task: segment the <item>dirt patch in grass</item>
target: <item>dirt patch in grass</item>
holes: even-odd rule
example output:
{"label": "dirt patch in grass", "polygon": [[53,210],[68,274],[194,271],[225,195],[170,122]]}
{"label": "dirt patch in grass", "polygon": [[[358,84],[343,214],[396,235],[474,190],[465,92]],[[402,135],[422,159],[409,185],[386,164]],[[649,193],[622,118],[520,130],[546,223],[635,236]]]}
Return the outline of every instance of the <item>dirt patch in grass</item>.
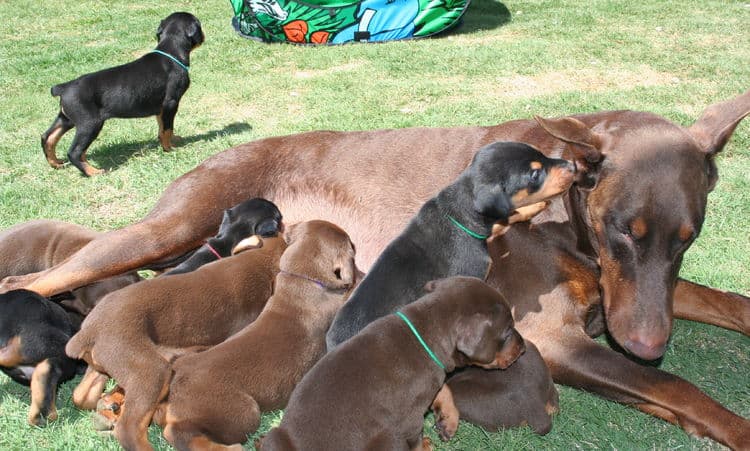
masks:
{"label": "dirt patch in grass", "polygon": [[647,66],[641,66],[631,69],[613,67],[568,69],[531,76],[516,75],[503,77],[497,77],[493,82],[488,82],[483,91],[493,97],[509,99],[529,98],[573,91],[598,92],[617,90],[628,90],[638,87],[645,87],[665,85],[679,83],[679,79],[675,75],[656,71]]}

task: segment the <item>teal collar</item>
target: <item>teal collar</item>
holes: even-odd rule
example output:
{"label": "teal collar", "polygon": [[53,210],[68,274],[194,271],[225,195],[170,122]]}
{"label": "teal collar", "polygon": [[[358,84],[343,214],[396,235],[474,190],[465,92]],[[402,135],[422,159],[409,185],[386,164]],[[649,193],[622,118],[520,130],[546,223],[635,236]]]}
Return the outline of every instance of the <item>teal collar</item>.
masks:
{"label": "teal collar", "polygon": [[188,66],[184,64],[175,57],[174,56],[170,54],[157,49],[156,49],[149,53],[156,53],[164,56],[172,60],[185,70],[186,72],[189,71],[189,66]]}
{"label": "teal collar", "polygon": [[401,311],[398,311],[394,314],[405,322],[424,349],[431,358],[441,369],[445,370],[445,366],[437,357],[424,341],[416,329],[410,321]]}
{"label": "teal collar", "polygon": [[490,235],[483,235],[475,232],[469,229],[454,218],[449,215],[445,215],[449,220],[460,229],[472,237],[481,240],[486,240]]}

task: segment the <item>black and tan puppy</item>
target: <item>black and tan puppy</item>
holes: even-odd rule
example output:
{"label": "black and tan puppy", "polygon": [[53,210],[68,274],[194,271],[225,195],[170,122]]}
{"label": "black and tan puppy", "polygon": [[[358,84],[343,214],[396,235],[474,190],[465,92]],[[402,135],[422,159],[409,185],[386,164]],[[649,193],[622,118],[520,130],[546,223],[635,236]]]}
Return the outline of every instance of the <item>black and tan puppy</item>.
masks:
{"label": "black and tan puppy", "polygon": [[549,158],[531,146],[515,142],[497,142],[483,147],[477,152],[468,168],[450,185],[424,204],[402,233],[391,242],[379,257],[346,304],[338,313],[327,335],[327,342],[329,350],[352,336],[375,319],[393,312],[399,307],[415,300],[420,296],[425,282],[439,278],[461,275],[485,278],[490,264],[486,241],[496,221],[507,223],[517,209],[538,204],[567,190],[573,184],[575,169],[573,163],[566,160]]}
{"label": "black and tan puppy", "polygon": [[50,94],[60,97],[60,111],[50,127],[41,137],[42,148],[48,162],[54,168],[59,168],[64,164],[55,154],[56,144],[64,133],[75,127],[76,133],[68,153],[69,161],[87,177],[103,172],[87,164],[85,152],[98,135],[107,119],[144,117],[156,115],[159,126],[159,141],[165,151],[172,149],[173,125],[180,99],[188,88],[190,82],[188,74],[190,52],[204,42],[205,37],[198,19],[189,13],[178,12],[170,15],[161,22],[156,33],[158,43],[155,50],[130,63],[84,75],[71,81],[53,86]]}
{"label": "black and tan puppy", "polygon": [[552,426],[552,415],[559,410],[559,397],[549,370],[535,345],[525,339],[525,353],[517,359],[515,363],[503,371],[495,371],[472,367],[467,367],[451,375],[446,382],[452,392],[455,405],[462,419],[477,425],[489,431],[496,431],[500,429],[528,425],[538,434],[543,435],[548,433]]}
{"label": "black and tan puppy", "polygon": [[[101,234],[95,231],[79,225],[60,221],[46,220],[34,220],[18,224],[0,232],[0,278],[31,273],[46,269],[60,263]],[[85,316],[106,294],[141,280],[136,271],[102,280],[54,297],[66,310],[74,311]]]}
{"label": "black and tan puppy", "polygon": [[25,290],[15,290],[0,295],[0,370],[17,382],[31,387],[31,404],[28,416],[28,422],[33,425],[39,425],[57,418],[55,403],[58,385],[72,378],[86,365],[82,362],[69,358],[65,353],[65,345],[80,326],[82,316],[75,313],[67,312],[60,306],[33,292]]}
{"label": "black and tan puppy", "polygon": [[190,272],[207,263],[230,256],[233,249],[243,240],[254,236],[267,237],[274,236],[283,230],[282,216],[276,205],[269,201],[261,198],[253,198],[224,211],[222,221],[217,235],[207,240],[205,244],[193,253],[190,257],[164,275],[172,275]]}
{"label": "black and tan puppy", "polygon": [[[291,226],[288,235],[293,235],[291,244],[282,256],[273,295],[258,319],[222,343],[203,352],[178,358],[173,365],[174,372],[166,402],[160,408],[161,413],[155,416],[155,422],[165,425],[164,436],[178,449],[219,449],[218,444],[238,444],[247,440],[247,435],[259,428],[261,412],[283,408],[297,383],[326,351],[325,334],[336,312],[345,301],[347,292],[355,283],[354,249],[348,236],[342,229],[326,221],[310,221]],[[137,391],[128,395],[129,401],[139,396]],[[132,439],[122,444],[133,443]]]}
{"label": "black and tan puppy", "polygon": [[444,384],[447,373],[465,365],[478,365],[487,369],[508,367],[524,352],[523,340],[515,329],[510,310],[500,294],[476,277],[453,277],[428,283],[425,288],[430,293],[400,309],[405,319],[395,314],[380,318],[321,359],[304,377],[292,394],[279,427],[270,431],[261,443],[261,450],[409,450],[422,449],[424,414],[433,405],[441,412],[437,422],[443,438],[447,439],[454,435],[459,417],[447,407],[452,406],[450,390]]}

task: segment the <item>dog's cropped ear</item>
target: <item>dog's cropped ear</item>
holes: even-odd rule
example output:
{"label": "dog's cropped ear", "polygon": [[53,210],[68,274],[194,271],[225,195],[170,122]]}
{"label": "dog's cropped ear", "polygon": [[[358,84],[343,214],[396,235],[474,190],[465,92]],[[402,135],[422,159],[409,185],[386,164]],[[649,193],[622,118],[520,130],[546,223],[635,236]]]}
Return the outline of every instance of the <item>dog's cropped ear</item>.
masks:
{"label": "dog's cropped ear", "polygon": [[496,338],[498,332],[492,328],[493,325],[486,315],[476,313],[460,321],[457,326],[457,349],[469,359],[472,363],[481,364],[488,364],[494,360],[499,344]]}
{"label": "dog's cropped ear", "polygon": [[296,223],[298,224],[293,224],[285,227],[283,238],[287,245],[289,245],[295,241],[301,231],[300,223]]}
{"label": "dog's cropped ear", "polygon": [[159,25],[156,31],[156,36],[157,42],[160,41],[161,37],[161,35],[163,32],[165,24],[165,20],[162,20]]}
{"label": "dog's cropped ear", "polygon": [[598,173],[605,156],[603,152],[604,135],[595,132],[582,122],[572,117],[566,117],[554,119],[546,119],[535,115],[536,122],[548,133],[554,137],[568,144],[575,160],[577,176],[576,181],[580,187],[593,190],[598,180]]}
{"label": "dog's cropped ear", "polygon": [[499,185],[495,185],[489,186],[483,185],[474,188],[474,209],[483,216],[491,218],[496,218],[505,221],[514,209],[510,198],[502,189]]}
{"label": "dog's cropped ear", "polygon": [[242,240],[233,247],[231,251],[231,255],[235,255],[244,251],[248,250],[261,248],[263,245],[263,241],[259,235],[253,235],[249,237]]}

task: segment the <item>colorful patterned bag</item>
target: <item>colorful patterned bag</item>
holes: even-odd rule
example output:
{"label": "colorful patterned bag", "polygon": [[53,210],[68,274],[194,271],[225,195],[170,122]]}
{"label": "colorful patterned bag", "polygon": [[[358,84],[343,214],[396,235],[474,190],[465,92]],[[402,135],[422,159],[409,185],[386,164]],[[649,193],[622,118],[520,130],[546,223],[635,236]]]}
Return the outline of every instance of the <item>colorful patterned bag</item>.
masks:
{"label": "colorful patterned bag", "polygon": [[373,42],[431,36],[456,25],[467,8],[471,0],[362,0],[358,1],[332,0],[230,0],[234,10],[233,26],[243,36],[265,42],[288,42],[300,44],[338,44],[350,42]]}

